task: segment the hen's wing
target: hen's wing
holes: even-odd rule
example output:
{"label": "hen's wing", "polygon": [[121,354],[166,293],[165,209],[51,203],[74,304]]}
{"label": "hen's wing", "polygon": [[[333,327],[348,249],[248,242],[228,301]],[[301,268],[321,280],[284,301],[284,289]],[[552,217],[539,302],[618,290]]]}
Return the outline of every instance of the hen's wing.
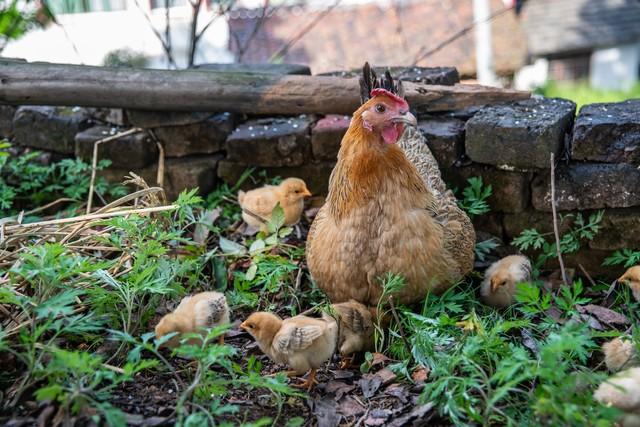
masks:
{"label": "hen's wing", "polygon": [[358,308],[357,303],[347,302],[349,303],[335,304],[334,307],[340,317],[341,324],[355,333],[360,334],[367,333],[372,328],[372,324],[370,320],[366,318],[364,313]]}
{"label": "hen's wing", "polygon": [[426,139],[419,130],[409,126],[398,143],[409,160],[413,163],[429,190],[433,193],[435,201],[433,206],[428,206],[429,210],[433,212],[436,219],[443,227],[444,235],[444,247],[457,262],[461,277],[473,268],[475,240],[475,232],[469,217],[458,207],[456,199],[452,192],[447,189],[443,180],[436,160],[428,148]]}
{"label": "hen's wing", "polygon": [[318,338],[324,333],[325,327],[320,323],[312,323],[301,321],[297,321],[296,317],[285,321],[273,340],[273,347],[283,354],[288,354],[306,349]]}

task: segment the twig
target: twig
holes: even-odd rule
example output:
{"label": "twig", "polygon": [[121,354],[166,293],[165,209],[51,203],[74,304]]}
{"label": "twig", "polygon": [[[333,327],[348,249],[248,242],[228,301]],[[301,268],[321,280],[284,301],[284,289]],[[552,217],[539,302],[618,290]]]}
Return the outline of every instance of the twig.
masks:
{"label": "twig", "polygon": [[423,52],[426,47],[422,46],[416,55],[412,64],[412,66],[416,66],[418,62],[423,60],[437,52],[463,36],[473,29],[478,24],[490,21],[508,11],[513,9],[513,5],[502,9],[488,16],[485,20],[479,21],[475,21],[470,24],[443,41],[431,49]]}
{"label": "twig", "polygon": [[246,213],[258,220],[265,225],[269,223],[269,220],[253,212],[247,208],[246,207],[242,207],[242,212]]}
{"label": "twig", "polygon": [[202,0],[194,0],[196,1],[189,0],[189,4],[191,5],[192,9],[192,15],[190,29],[190,44],[188,62],[188,67],[192,67],[194,63],[197,41],[197,26],[199,14],[202,2]]}
{"label": "twig", "polygon": [[557,255],[559,262],[562,278],[564,285],[568,287],[568,280],[566,274],[564,263],[562,256],[560,242],[559,229],[557,219],[556,205],[555,194],[555,167],[554,154],[553,151],[550,155],[550,168],[551,190],[551,201],[553,220],[553,224]]}
{"label": "twig", "polygon": [[149,25],[150,28],[154,34],[160,42],[170,63],[174,68],[177,68],[177,65],[173,57],[171,50],[171,46],[167,44],[167,43],[163,38],[159,31],[155,28],[150,18],[144,9],[140,5],[138,0],[134,0],[135,3],[140,12],[141,12]]}
{"label": "twig", "polygon": [[583,265],[579,263],[578,265],[581,270],[585,276],[594,288],[596,285],[596,283],[595,282],[584,267],[583,266]]}
{"label": "twig", "polygon": [[92,167],[89,191],[86,212],[88,215],[91,211],[93,199],[93,195],[95,183],[97,168],[98,152],[98,148],[100,144],[110,142],[132,134],[134,134],[143,131],[139,128],[133,128],[126,131],[107,137],[95,142],[93,148]]}
{"label": "twig", "polygon": [[326,16],[341,3],[341,0],[336,0],[335,3],[330,6],[322,12],[313,20],[299,32],[293,37],[282,47],[275,53],[270,57],[269,62],[273,62],[285,56],[291,47],[296,43],[315,27]]}
{"label": "twig", "polygon": [[161,206],[138,209],[129,209],[120,211],[97,214],[83,215],[75,217],[52,220],[33,223],[14,225],[6,227],[7,231],[24,229],[29,228],[34,228],[49,225],[53,225],[78,222],[91,220],[102,219],[133,214],[138,214],[168,211],[178,209],[179,205],[170,205],[166,206]]}
{"label": "twig", "polygon": [[238,53],[236,58],[236,62],[241,63],[244,55],[253,40],[256,36],[259,30],[262,26],[266,18],[267,12],[269,5],[270,0],[264,0],[264,1],[260,17],[258,19],[251,33],[243,45],[241,46],[239,37],[234,32],[234,38],[238,47]]}

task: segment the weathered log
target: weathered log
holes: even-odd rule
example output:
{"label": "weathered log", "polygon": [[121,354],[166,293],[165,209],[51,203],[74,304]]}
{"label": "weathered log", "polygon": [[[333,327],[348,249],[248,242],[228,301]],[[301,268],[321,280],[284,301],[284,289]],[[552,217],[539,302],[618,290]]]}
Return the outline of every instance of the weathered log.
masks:
{"label": "weathered log", "polygon": [[[259,114],[280,114],[325,113],[350,114],[359,106],[358,80],[337,77],[265,74],[192,70],[181,71],[98,67],[59,64],[0,61],[0,103],[19,105],[55,105],[101,107],[173,111],[223,111]],[[407,98],[411,106],[421,111],[442,111],[466,108],[470,106],[492,104],[528,98],[530,94],[526,92],[473,85],[438,86],[407,82],[405,86]]]}

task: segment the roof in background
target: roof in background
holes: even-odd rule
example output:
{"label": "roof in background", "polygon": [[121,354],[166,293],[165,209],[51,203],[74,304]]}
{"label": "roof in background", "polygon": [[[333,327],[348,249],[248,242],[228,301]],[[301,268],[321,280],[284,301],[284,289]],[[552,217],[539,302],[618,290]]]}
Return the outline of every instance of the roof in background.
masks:
{"label": "roof in background", "polygon": [[[314,73],[360,68],[366,60],[376,65],[412,65],[420,48],[431,49],[456,32],[470,24],[473,19],[472,2],[468,0],[424,0],[411,2],[400,2],[387,6],[376,3],[337,7],[327,14],[291,48],[284,58],[283,62],[308,64]],[[300,6],[287,6],[268,11],[263,23],[242,58],[242,62],[255,63],[267,61],[286,43],[327,9],[311,9]],[[500,73],[511,73],[523,64],[526,50],[524,36],[517,19],[511,11],[492,20],[495,69]],[[420,61],[417,65],[430,67],[443,66],[456,66],[463,76],[475,75],[475,55],[473,30],[425,60]],[[245,44],[262,14],[261,9],[248,10],[236,10],[230,17],[230,50],[235,53]],[[504,8],[502,0],[492,0],[492,12]]]}
{"label": "roof in background", "polygon": [[526,33],[529,51],[533,56],[543,56],[561,53],[576,53],[593,50],[593,48],[612,46],[640,40],[640,0],[528,0],[524,5],[522,15],[523,27]]}

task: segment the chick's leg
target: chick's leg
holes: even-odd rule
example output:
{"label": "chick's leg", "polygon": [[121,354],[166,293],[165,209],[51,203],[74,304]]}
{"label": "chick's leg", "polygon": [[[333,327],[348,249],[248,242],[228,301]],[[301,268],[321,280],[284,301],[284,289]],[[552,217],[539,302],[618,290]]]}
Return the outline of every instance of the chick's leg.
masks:
{"label": "chick's leg", "polygon": [[301,383],[292,385],[293,387],[306,389],[308,391],[307,392],[311,390],[315,384],[318,384],[318,381],[316,379],[316,374],[317,370],[314,368],[312,368],[309,373],[307,379]]}
{"label": "chick's leg", "polygon": [[341,355],[341,359],[339,365],[340,369],[344,369],[353,368],[357,366],[354,362],[355,358],[355,354],[350,354],[352,355]]}
{"label": "chick's leg", "polygon": [[283,373],[289,378],[295,377],[298,375],[297,371],[293,370],[290,370],[286,371],[282,371],[271,374],[265,375],[267,377],[274,377],[279,374],[282,373]]}

